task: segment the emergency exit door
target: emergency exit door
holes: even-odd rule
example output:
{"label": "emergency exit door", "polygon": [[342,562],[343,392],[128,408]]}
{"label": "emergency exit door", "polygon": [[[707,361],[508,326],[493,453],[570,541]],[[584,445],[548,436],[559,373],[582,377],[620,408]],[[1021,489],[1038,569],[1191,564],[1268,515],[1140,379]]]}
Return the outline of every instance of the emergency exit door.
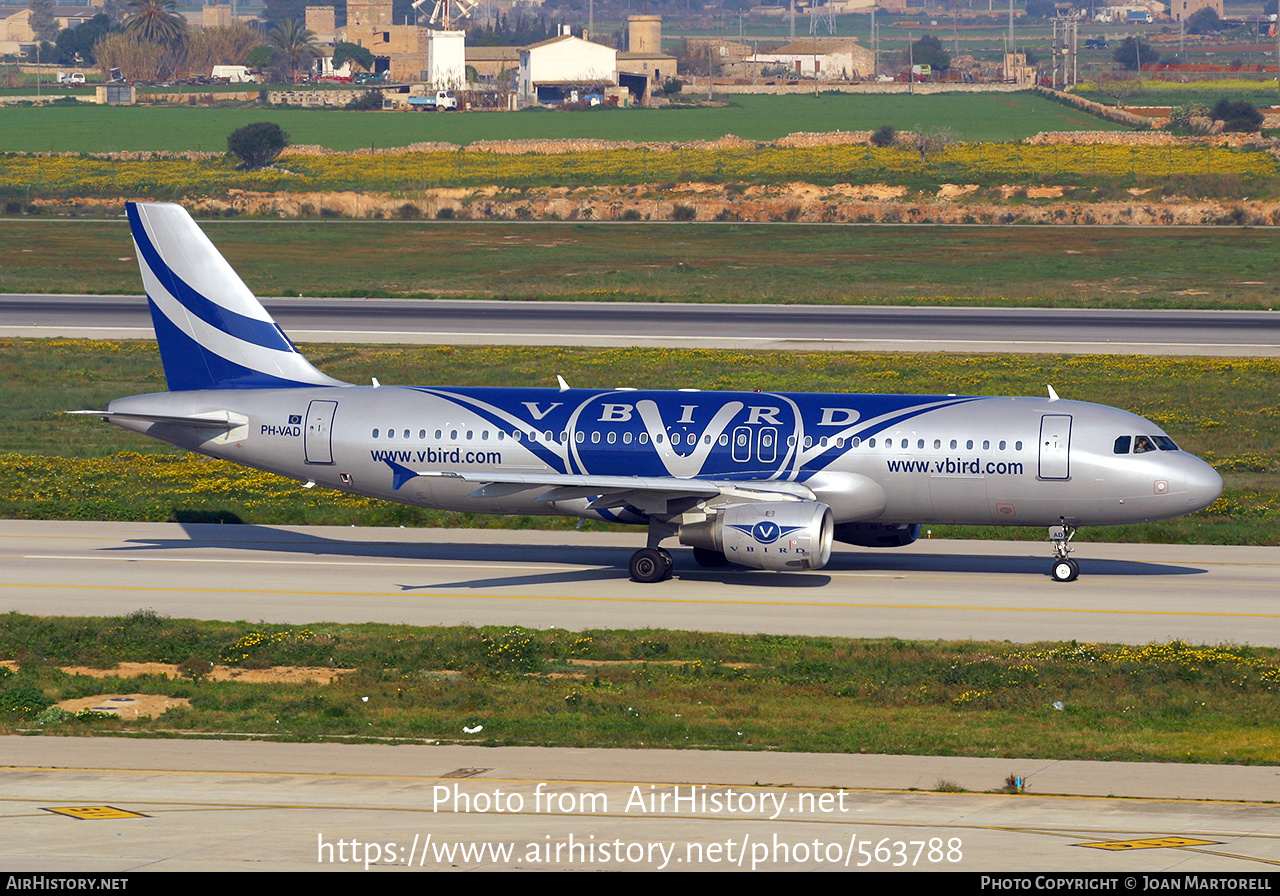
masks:
{"label": "emergency exit door", "polygon": [[1070,478],[1069,457],[1072,417],[1068,415],[1043,415],[1040,435],[1039,458],[1039,479],[1064,480]]}
{"label": "emergency exit door", "polygon": [[333,422],[338,402],[330,400],[313,400],[309,403],[305,422],[304,445],[305,462],[309,464],[332,464],[332,430]]}

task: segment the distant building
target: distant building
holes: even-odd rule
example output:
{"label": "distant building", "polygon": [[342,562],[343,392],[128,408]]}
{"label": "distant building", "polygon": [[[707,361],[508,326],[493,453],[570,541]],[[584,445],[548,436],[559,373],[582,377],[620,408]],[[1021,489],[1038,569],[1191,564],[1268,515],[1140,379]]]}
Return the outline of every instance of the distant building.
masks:
{"label": "distant building", "polygon": [[638,104],[647,102],[653,90],[660,87],[667,78],[678,77],[678,64],[675,57],[662,52],[661,15],[631,15],[627,21],[627,50],[617,54],[617,83],[625,87]]}
{"label": "distant building", "polygon": [[806,40],[799,40],[768,53],[759,53],[747,58],[745,62],[762,70],[766,66],[785,66],[789,73],[798,77],[816,78],[820,80],[859,80],[874,77],[874,52],[851,38],[818,38]]}
{"label": "distant building", "polygon": [[575,95],[581,98],[592,92],[600,92],[617,84],[617,50],[572,36],[566,25],[560,35],[522,49],[519,56],[518,97],[522,104],[556,103],[573,100]]}
{"label": "distant building", "polygon": [[1213,10],[1221,19],[1225,14],[1223,0],[1170,0],[1170,14],[1175,21],[1183,22],[1189,17],[1202,9],[1208,8]]}

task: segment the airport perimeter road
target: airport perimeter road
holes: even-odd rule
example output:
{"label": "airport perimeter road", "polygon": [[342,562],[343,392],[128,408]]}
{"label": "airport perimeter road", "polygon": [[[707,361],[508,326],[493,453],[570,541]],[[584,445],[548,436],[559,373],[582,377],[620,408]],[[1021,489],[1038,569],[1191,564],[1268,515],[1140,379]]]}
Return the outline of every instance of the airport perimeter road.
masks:
{"label": "airport perimeter road", "polygon": [[392,623],[554,626],[568,629],[652,627],[709,631],[927,639],[1069,640],[1135,643],[1181,639],[1190,642],[1280,646],[1280,548],[1092,544],[1076,539],[1081,579],[1067,585],[1050,581],[1048,543],[929,541],[894,550],[840,549],[823,571],[776,573],[741,569],[705,570],[695,565],[688,549],[677,547],[674,579],[647,586],[628,581],[627,560],[644,535],[574,532],[325,528],[66,522],[0,521],[0,610],[46,615],[111,615],[149,607],[168,616],[291,623],[380,621]]}
{"label": "airport perimeter road", "polygon": [[[8,872],[238,871],[391,870],[617,870],[945,870],[1050,874],[1053,889],[1069,889],[1072,873],[1176,872],[1185,889],[1188,874],[1229,872],[1244,876],[1235,886],[1264,889],[1280,858],[1280,813],[1274,811],[1280,768],[962,758],[738,752],[301,744],[59,737],[0,737],[0,866]],[[1024,778],[1024,794],[993,793],[1010,775]],[[1145,889],[1142,877],[1110,884],[1115,891]],[[973,792],[932,793],[943,780]]]}
{"label": "airport perimeter road", "polygon": [[[1169,355],[1280,356],[1280,314],[1270,312],[969,308],[691,304],[527,302],[289,298],[264,300],[264,304],[295,342],[589,345],[631,345],[808,350],[1109,353]],[[73,336],[103,338],[153,338],[151,321],[143,297],[0,295],[0,336]]]}

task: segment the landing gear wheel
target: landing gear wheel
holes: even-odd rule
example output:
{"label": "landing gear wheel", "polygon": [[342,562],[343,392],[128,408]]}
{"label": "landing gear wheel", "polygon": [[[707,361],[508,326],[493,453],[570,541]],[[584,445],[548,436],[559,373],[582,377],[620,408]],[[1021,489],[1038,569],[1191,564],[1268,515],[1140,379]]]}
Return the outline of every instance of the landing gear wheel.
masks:
{"label": "landing gear wheel", "polygon": [[669,561],[670,555],[660,549],[646,548],[636,552],[630,559],[629,568],[632,580],[641,583],[655,583],[663,580],[670,575],[671,566]]}
{"label": "landing gear wheel", "polygon": [[1059,560],[1055,560],[1052,567],[1051,572],[1052,578],[1058,582],[1070,582],[1076,580],[1079,574],[1079,565],[1075,560],[1068,558]]}
{"label": "landing gear wheel", "polygon": [[654,549],[660,554],[665,565],[665,574],[662,579],[671,578],[674,565],[674,559],[670,552],[663,548]]}
{"label": "landing gear wheel", "polygon": [[719,568],[727,566],[729,562],[727,558],[724,554],[714,550],[697,547],[693,547],[693,556],[696,563],[703,567],[710,568]]}

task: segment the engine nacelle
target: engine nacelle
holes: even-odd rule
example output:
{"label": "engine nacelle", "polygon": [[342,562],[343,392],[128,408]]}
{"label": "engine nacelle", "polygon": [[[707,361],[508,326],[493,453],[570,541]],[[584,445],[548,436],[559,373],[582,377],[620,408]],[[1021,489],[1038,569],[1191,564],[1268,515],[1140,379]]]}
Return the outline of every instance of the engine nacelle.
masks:
{"label": "engine nacelle", "polygon": [[680,525],[679,537],[680,543],[722,553],[731,562],[755,568],[781,571],[823,568],[830,558],[833,538],[833,516],[830,507],[816,501],[741,504],[718,508],[705,520]]}
{"label": "engine nacelle", "polygon": [[840,542],[866,547],[885,548],[909,545],[918,539],[921,529],[921,524],[895,524],[852,522],[836,525],[834,536]]}

